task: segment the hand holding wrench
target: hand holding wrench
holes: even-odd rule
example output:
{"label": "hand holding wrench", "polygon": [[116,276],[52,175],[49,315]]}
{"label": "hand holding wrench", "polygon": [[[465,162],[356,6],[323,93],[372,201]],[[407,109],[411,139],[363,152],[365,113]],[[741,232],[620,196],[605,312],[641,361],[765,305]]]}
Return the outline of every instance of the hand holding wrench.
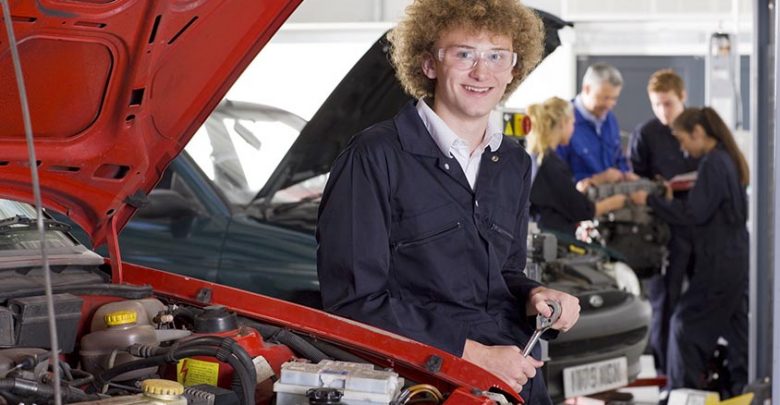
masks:
{"label": "hand holding wrench", "polygon": [[560,303],[557,301],[546,301],[547,305],[551,308],[552,312],[549,318],[539,314],[536,317],[536,329],[523,350],[523,356],[527,357],[538,341],[542,334],[548,330],[560,317],[562,312]]}

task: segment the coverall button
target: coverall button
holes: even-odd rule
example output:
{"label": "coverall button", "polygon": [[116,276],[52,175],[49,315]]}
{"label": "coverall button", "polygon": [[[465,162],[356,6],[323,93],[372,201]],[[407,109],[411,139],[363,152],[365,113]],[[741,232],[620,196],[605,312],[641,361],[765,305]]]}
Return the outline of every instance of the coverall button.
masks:
{"label": "coverall button", "polygon": [[497,155],[493,155],[491,158],[492,161],[494,162],[498,162],[499,160],[499,156]]}
{"label": "coverall button", "polygon": [[448,163],[446,163],[445,162],[444,167],[447,171],[448,169],[449,171],[450,167]]}

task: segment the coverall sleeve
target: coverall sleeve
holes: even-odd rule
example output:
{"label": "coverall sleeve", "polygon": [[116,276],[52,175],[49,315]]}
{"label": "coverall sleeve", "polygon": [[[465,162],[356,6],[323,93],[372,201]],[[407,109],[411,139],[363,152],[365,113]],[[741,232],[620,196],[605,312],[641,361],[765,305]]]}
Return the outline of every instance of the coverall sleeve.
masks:
{"label": "coverall sleeve", "polygon": [[391,294],[389,286],[390,268],[390,254],[389,233],[391,221],[391,189],[386,155],[382,148],[354,141],[335,162],[321,202],[317,230],[317,265],[324,310],[387,330],[442,349],[461,357],[467,335],[467,328],[453,328],[452,320],[448,316],[433,309],[424,308],[405,302]]}
{"label": "coverall sleeve", "polygon": [[515,237],[510,252],[509,256],[502,270],[502,274],[511,292],[521,303],[525,304],[532,289],[541,285],[540,283],[527,277],[524,272],[526,264],[527,250],[527,239],[529,215],[529,198],[531,186],[531,174],[530,159],[528,159],[528,164],[521,182],[522,187],[522,191],[518,202],[522,208],[516,222],[514,232]]}
{"label": "coverall sleeve", "polygon": [[595,204],[588,199],[585,195],[577,190],[575,185],[572,181],[571,173],[562,161],[554,160],[556,156],[547,156],[541,166],[533,186],[530,198],[532,203],[542,206],[553,208],[557,214],[572,222],[594,219],[595,214]]}
{"label": "coverall sleeve", "polygon": [[629,154],[630,160],[634,173],[642,177],[649,178],[653,177],[651,172],[650,163],[649,149],[646,144],[644,135],[641,130],[642,126],[641,124],[633,132],[630,139],[630,145]]}
{"label": "coverall sleeve", "polygon": [[678,225],[693,225],[706,223],[716,212],[728,193],[724,179],[727,174],[719,172],[719,168],[710,161],[700,166],[695,185],[688,195],[687,201],[683,202],[677,199],[670,201],[658,196],[648,196],[648,204],[660,218],[671,224]]}

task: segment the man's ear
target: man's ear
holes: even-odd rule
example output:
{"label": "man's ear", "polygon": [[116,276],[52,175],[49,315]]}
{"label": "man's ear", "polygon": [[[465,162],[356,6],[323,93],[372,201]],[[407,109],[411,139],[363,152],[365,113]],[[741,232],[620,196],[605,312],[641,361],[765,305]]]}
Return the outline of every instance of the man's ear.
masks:
{"label": "man's ear", "polygon": [[422,64],[422,69],[425,76],[432,80],[436,78],[437,74],[435,69],[433,57],[429,54],[424,54]]}
{"label": "man's ear", "polygon": [[591,90],[591,88],[590,84],[583,83],[581,87],[581,92],[584,94],[589,94]]}
{"label": "man's ear", "polygon": [[684,89],[681,94],[680,100],[684,105],[687,100],[687,93]]}

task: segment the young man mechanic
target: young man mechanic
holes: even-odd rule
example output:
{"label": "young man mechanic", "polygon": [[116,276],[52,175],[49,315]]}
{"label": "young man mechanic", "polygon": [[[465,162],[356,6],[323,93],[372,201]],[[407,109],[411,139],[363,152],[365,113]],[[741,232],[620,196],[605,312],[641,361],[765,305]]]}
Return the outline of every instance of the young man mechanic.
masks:
{"label": "young man mechanic", "polygon": [[580,306],[576,297],[544,287],[524,275],[531,168],[530,158],[517,143],[501,135],[501,129],[489,124],[490,111],[519,84],[538,62],[542,51],[543,25],[533,12],[514,0],[415,0],[406,10],[406,16],[392,33],[392,57],[405,90],[420,100],[406,104],[394,119],[377,124],[356,135],[334,164],[322,199],[317,230],[319,279],[325,309],[435,346],[477,364],[497,375],[531,403],[551,403],[542,379],[535,370],[542,366],[537,349],[526,359],[521,352],[534,328],[529,315],[551,315],[546,300],[559,301],[563,312],[552,328],[564,331],[572,327],[579,317]]}
{"label": "young man mechanic", "polygon": [[612,110],[617,103],[623,84],[622,76],[616,68],[606,63],[597,63],[588,67],[584,75],[580,93],[576,96],[573,102],[575,113],[575,128],[569,145],[560,145],[557,149],[557,153],[569,166],[577,182],[585,180],[593,184],[613,183],[624,180],[635,180],[639,178],[631,172],[621,146],[619,125],[616,117]]}
{"label": "young man mechanic", "polygon": [[[696,171],[700,160],[683,153],[679,142],[672,133],[671,124],[685,109],[686,92],[683,79],[671,69],[664,69],[656,72],[650,77],[647,88],[649,99],[655,116],[635,129],[631,137],[630,158],[635,174],[651,179],[661,178],[669,180],[680,174]],[[693,261],[692,229],[688,226],[670,224],[671,236],[667,246],[668,250],[668,265],[657,275],[648,280],[649,296],[653,308],[650,341],[655,361],[656,368],[660,374],[666,374],[668,337],[670,320],[681,293],[684,277],[691,272]],[[687,191],[674,192],[674,199],[684,204],[687,196]]]}

